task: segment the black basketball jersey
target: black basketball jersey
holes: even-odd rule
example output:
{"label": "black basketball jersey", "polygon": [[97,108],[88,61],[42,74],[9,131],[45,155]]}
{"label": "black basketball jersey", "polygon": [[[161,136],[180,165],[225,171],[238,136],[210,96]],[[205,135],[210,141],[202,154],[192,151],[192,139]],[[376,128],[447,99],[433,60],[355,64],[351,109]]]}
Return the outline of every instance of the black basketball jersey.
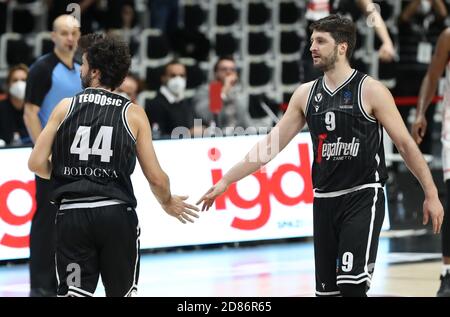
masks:
{"label": "black basketball jersey", "polygon": [[130,177],[134,170],[136,162],[136,156],[135,139],[127,122],[126,113],[131,103],[127,98],[100,88],[88,88],[73,97],[66,117],[59,127],[52,149],[52,179],[55,185],[53,199],[56,203],[60,203],[62,199],[71,199],[93,197],[109,198],[122,201],[134,207],[136,202]]}
{"label": "black basketball jersey", "polygon": [[387,178],[383,144],[383,130],[381,125],[377,120],[366,113],[362,105],[361,87],[367,75],[354,70],[350,77],[341,85],[333,91],[327,88],[323,76],[317,79],[312,86],[307,102],[306,117],[312,139],[314,154],[314,160],[312,170],[313,186],[317,192],[330,192],[348,189],[366,184],[379,183],[383,184]]}

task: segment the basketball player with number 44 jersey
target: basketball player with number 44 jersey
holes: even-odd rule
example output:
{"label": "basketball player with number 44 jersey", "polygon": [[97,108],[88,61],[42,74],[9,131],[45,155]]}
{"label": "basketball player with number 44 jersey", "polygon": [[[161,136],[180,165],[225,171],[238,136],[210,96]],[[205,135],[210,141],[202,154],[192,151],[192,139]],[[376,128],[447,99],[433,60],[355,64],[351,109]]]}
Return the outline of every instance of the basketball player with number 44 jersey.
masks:
{"label": "basketball player with number 44 jersey", "polygon": [[[370,285],[375,264],[379,236],[385,212],[383,185],[387,178],[384,157],[382,137],[382,126],[386,129],[410,169],[420,182],[425,193],[425,199],[423,211],[425,224],[431,217],[434,233],[439,232],[443,216],[443,208],[430,172],[417,146],[404,125],[390,92],[379,82],[351,68],[349,61],[356,42],[355,26],[350,20],[336,15],[331,15],[313,23],[310,49],[315,67],[324,72],[324,76],[299,86],[292,96],[285,114],[276,127],[247,154],[246,158],[235,165],[197,203],[203,203],[202,209],[209,209],[217,197],[228,189],[229,185],[256,171],[277,155],[307,123],[311,134],[314,153],[312,172],[314,191],[313,209],[316,291],[317,296],[346,296],[365,297]],[[262,158],[257,153],[271,154]],[[273,146],[274,142],[280,146]]]}
{"label": "basketball player with number 44 jersey", "polygon": [[185,202],[188,197],[172,195],[170,191],[169,179],[160,166],[153,147],[149,123],[143,108],[130,102],[127,98],[111,92],[120,85],[128,72],[131,62],[127,44],[116,39],[100,34],[90,34],[80,38],[79,45],[83,53],[81,71],[81,78],[84,90],[73,97],[64,99],[57,105],[44,129],[38,139],[29,159],[29,168],[44,179],[51,177],[55,184],[52,200],[60,207],[56,217],[57,233],[56,264],[58,283],[58,296],[92,296],[95,291],[100,273],[107,296],[130,296],[136,294],[139,272],[139,240],[140,230],[135,210],[136,202],[130,177],[135,167],[137,157],[151,189],[164,210],[183,223],[192,222],[198,208]]}

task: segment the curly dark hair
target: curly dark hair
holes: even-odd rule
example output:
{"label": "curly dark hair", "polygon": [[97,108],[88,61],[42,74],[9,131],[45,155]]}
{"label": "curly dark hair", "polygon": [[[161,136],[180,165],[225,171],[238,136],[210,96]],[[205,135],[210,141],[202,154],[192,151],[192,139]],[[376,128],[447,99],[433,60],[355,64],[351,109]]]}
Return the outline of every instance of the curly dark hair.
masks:
{"label": "curly dark hair", "polygon": [[115,37],[100,33],[93,33],[82,36],[79,40],[78,45],[82,53],[86,53],[86,58],[89,64],[90,69],[98,69],[101,74],[99,80],[101,85],[108,87],[114,90],[121,84],[128,73],[131,62],[131,58],[128,45],[123,41]]}
{"label": "curly dark hair", "polygon": [[311,32],[315,31],[324,32],[329,32],[331,36],[338,44],[346,42],[348,46],[346,54],[347,59],[350,60],[354,50],[356,42],[356,28],[354,23],[350,19],[333,14],[312,23],[309,28]]}

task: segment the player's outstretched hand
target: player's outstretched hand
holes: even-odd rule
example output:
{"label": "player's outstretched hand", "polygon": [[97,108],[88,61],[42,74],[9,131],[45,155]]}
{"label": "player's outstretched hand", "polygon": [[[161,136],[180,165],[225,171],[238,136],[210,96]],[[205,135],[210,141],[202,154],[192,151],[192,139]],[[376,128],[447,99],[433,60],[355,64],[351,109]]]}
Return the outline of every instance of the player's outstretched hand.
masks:
{"label": "player's outstretched hand", "polygon": [[222,179],[220,181],[213,186],[197,201],[196,205],[198,205],[203,202],[203,204],[201,210],[204,211],[208,211],[211,206],[214,203],[215,199],[226,191],[229,185]]}
{"label": "player's outstretched hand", "polygon": [[197,218],[200,216],[195,212],[199,212],[199,208],[193,205],[186,203],[185,201],[189,196],[184,196],[172,195],[171,199],[167,203],[162,205],[162,207],[169,215],[174,217],[184,224],[188,221],[192,223],[194,221],[192,217]]}

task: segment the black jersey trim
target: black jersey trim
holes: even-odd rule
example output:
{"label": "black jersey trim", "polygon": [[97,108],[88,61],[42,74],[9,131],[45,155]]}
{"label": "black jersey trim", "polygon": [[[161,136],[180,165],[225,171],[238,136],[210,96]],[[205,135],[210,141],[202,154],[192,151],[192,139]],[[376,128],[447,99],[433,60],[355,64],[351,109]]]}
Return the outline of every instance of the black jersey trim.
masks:
{"label": "black jersey trim", "polygon": [[368,78],[368,75],[364,75],[364,77],[363,77],[358,85],[358,105],[361,112],[366,119],[371,122],[375,123],[377,122],[376,118],[373,117],[368,114],[367,113],[364,109],[363,105],[362,90],[363,83],[364,83],[366,78]]}
{"label": "black jersey trim", "polygon": [[331,91],[326,85],[325,80],[325,75],[322,79],[322,85],[324,89],[330,96],[334,96],[337,92],[350,82],[356,75],[357,73],[356,69],[354,69],[352,74],[350,75],[348,79],[347,79],[337,88],[332,92]]}
{"label": "black jersey trim", "polygon": [[129,135],[136,144],[136,139],[132,132],[130,127],[128,123],[128,121],[126,115],[127,111],[131,104],[130,100],[123,108],[122,111],[122,120],[123,124]]}
{"label": "black jersey trim", "polygon": [[312,96],[313,95],[317,85],[318,81],[318,79],[316,79],[313,84],[309,93],[308,96],[305,112],[305,118],[307,117],[310,103]]}
{"label": "black jersey trim", "polygon": [[68,111],[67,111],[65,116],[64,118],[60,123],[57,129],[58,131],[62,124],[63,124],[73,111],[74,106],[76,98],[77,97],[72,97],[72,100],[69,107]]}

